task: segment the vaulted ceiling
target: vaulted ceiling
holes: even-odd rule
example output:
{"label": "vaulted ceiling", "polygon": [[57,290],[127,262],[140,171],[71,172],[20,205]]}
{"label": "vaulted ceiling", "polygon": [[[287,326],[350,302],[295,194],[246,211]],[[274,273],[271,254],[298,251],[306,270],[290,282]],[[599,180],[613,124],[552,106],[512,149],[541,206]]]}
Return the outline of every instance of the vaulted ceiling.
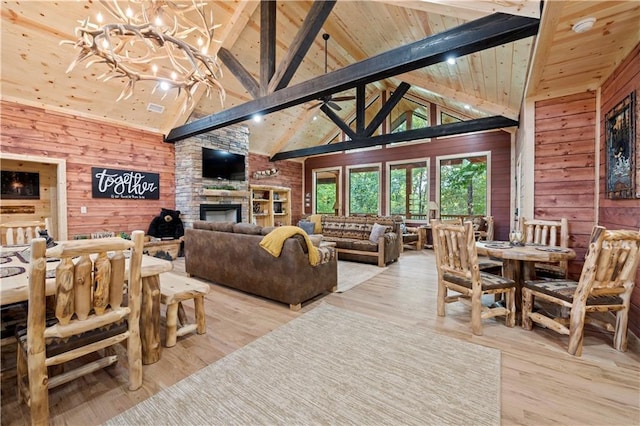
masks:
{"label": "vaulted ceiling", "polygon": [[[538,98],[597,88],[640,40],[640,3],[636,1],[546,1],[541,14],[539,1],[467,1],[445,0],[421,1],[340,1],[333,8],[290,83],[290,87],[324,75],[325,43],[321,35],[328,32],[327,67],[330,72],[497,12],[542,19],[538,35],[460,57],[453,66],[443,62],[365,85],[365,97],[371,101],[387,95],[404,82],[412,85],[405,97],[421,103],[431,103],[443,109],[472,119],[498,115],[517,120],[524,95]],[[2,98],[137,127],[166,135],[173,129],[196,117],[207,116],[250,102],[253,98],[236,77],[224,66],[221,82],[226,92],[224,104],[216,97],[199,97],[193,108],[181,113],[186,100],[171,93],[163,98],[161,93],[152,93],[153,85],[138,84],[133,97],[115,102],[124,86],[122,81],[97,82],[98,65],[89,68],[77,67],[70,73],[65,72],[77,53],[71,46],[59,44],[61,40],[75,40],[74,27],[102,7],[95,1],[54,2],[46,1],[14,2],[2,2]],[[338,127],[312,101],[266,115],[261,123],[244,122],[250,129],[250,151],[268,155],[325,144],[339,132]],[[207,2],[220,26],[216,31],[217,48],[225,48],[256,80],[260,81],[260,1]],[[312,6],[312,1],[277,1],[276,64],[283,58]],[[356,101],[342,101],[337,115],[348,123],[355,115]],[[570,29],[581,18],[596,17],[594,28],[580,35]],[[162,105],[163,113],[149,112],[149,104]],[[335,95],[355,95],[355,89]]]}

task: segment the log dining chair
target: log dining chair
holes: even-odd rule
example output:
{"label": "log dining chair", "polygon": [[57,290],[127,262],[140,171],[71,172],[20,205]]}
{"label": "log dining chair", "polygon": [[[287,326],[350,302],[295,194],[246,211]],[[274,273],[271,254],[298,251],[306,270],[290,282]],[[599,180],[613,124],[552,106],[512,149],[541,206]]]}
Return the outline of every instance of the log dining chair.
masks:
{"label": "log dining chair", "polygon": [[[471,323],[473,335],[483,335],[483,329],[482,320],[498,316],[505,316],[505,322],[508,327],[513,327],[515,323],[515,295],[516,283],[512,280],[479,270],[478,258],[473,226],[471,222],[466,222],[462,225],[440,223],[434,219],[431,223],[433,232],[433,240],[438,276],[437,305],[437,316],[445,316],[445,304],[458,301],[471,305]],[[506,306],[483,305],[482,296],[486,294],[504,294]]]}
{"label": "log dining chair", "polygon": [[50,236],[52,236],[51,220],[47,218],[43,220],[27,221],[20,221],[8,222],[0,224],[0,232],[2,236],[2,245],[20,245],[29,244],[31,240],[39,236],[39,231],[43,230],[47,230]]}
{"label": "log dining chair", "polygon": [[[524,244],[532,244],[544,246],[553,246],[561,248],[568,248],[569,238],[569,226],[567,218],[562,218],[558,220],[548,220],[528,219],[521,217],[519,227],[524,236]],[[540,277],[561,278],[566,278],[568,269],[568,260],[557,262],[539,262],[535,264],[535,274]]]}
{"label": "log dining chair", "polygon": [[[607,230],[603,227],[595,226],[592,235],[579,281],[562,279],[525,281],[523,292],[523,328],[531,331],[534,322],[559,333],[569,335],[568,352],[573,355],[581,357],[583,342],[583,332],[585,324],[591,324],[614,332],[613,345],[618,351],[627,351],[627,339],[628,317],[631,296],[640,257],[640,231],[622,230]],[[558,309],[534,309],[535,302],[540,300],[556,306]],[[615,312],[615,325],[612,317],[602,313]]]}
{"label": "log dining chair", "polygon": [[[144,231],[134,231],[130,240],[112,238],[58,242],[57,246],[46,250],[44,238],[35,238],[31,244],[29,290],[29,305],[26,328],[16,331],[19,344],[17,359],[18,390],[19,398],[30,406],[32,424],[49,424],[49,401],[48,390],[113,364],[118,360],[115,344],[127,341],[127,363],[129,371],[129,390],[136,390],[142,386],[142,362],[139,323],[141,304],[141,266],[143,253]],[[47,272],[47,260],[60,259],[55,271],[56,291],[53,304],[55,315],[47,315],[47,303],[45,299],[45,283]],[[95,352],[103,352],[100,358],[59,374],[49,377],[48,368],[74,360]],[[129,257],[129,274],[125,277],[125,257]],[[127,294],[127,301],[123,303],[123,295]]]}

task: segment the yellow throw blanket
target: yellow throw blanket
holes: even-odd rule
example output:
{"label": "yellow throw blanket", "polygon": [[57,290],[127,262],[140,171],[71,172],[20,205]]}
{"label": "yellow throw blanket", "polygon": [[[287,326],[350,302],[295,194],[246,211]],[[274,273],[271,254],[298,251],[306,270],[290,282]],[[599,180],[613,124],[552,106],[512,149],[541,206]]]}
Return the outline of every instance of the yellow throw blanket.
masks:
{"label": "yellow throw blanket", "polygon": [[296,226],[282,226],[276,228],[264,237],[260,243],[260,246],[275,257],[279,257],[285,241],[294,235],[299,234],[303,235],[308,248],[309,262],[312,266],[318,265],[320,261],[320,256],[318,250],[312,243],[308,235],[300,228]]}

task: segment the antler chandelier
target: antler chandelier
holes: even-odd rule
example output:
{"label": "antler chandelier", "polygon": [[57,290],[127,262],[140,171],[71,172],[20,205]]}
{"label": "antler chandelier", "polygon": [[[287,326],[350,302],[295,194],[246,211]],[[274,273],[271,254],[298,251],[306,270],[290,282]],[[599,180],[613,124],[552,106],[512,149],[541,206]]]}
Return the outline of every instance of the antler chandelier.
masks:
{"label": "antler chandelier", "polygon": [[177,88],[176,98],[184,91],[188,97],[183,109],[193,105],[194,95],[201,84],[206,88],[206,95],[210,97],[212,89],[216,89],[222,103],[225,93],[219,81],[222,75],[217,56],[208,54],[214,35],[213,12],[207,18],[204,8],[207,2],[188,2],[128,0],[124,8],[115,0],[101,0],[101,4],[117,22],[103,23],[104,19],[101,13],[97,13],[95,25],[89,18],[80,22],[81,26],[76,28],[77,41],[62,41],[61,44],[71,44],[81,50],[67,69],[67,73],[71,71],[80,63],[86,61],[86,68],[98,63],[106,64],[108,69],[96,79],[103,81],[118,78],[128,79],[117,100],[126,99],[132,96],[137,82],[142,81],[156,81],[152,94],[158,89],[166,92]]}

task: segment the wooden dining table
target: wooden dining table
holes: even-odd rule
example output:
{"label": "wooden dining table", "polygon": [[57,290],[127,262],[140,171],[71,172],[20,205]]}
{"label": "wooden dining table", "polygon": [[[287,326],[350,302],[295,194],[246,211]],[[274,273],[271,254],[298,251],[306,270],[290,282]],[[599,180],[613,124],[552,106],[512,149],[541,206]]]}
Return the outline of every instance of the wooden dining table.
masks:
{"label": "wooden dining table", "polygon": [[550,246],[533,245],[527,244],[522,246],[512,245],[508,242],[494,241],[477,241],[476,244],[478,255],[485,255],[503,260],[503,273],[504,277],[516,281],[516,307],[520,313],[522,298],[522,290],[525,280],[535,279],[535,264],[538,262],[554,262],[573,259],[577,256],[573,249]]}
{"label": "wooden dining table", "polygon": [[[140,324],[140,330],[142,346],[142,358],[143,364],[153,364],[161,358],[160,323],[160,274],[173,270],[173,262],[150,256],[144,255],[142,259],[141,271],[142,281],[142,290]],[[7,305],[13,303],[27,301],[29,294],[28,271],[30,245],[21,245],[19,246],[3,246],[0,250],[0,305]],[[54,272],[59,262],[53,261],[47,263],[46,295],[50,296],[56,293]],[[128,274],[128,259],[125,259],[125,274]]]}

